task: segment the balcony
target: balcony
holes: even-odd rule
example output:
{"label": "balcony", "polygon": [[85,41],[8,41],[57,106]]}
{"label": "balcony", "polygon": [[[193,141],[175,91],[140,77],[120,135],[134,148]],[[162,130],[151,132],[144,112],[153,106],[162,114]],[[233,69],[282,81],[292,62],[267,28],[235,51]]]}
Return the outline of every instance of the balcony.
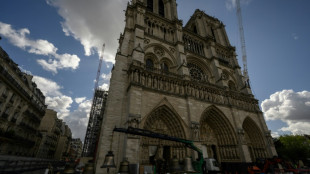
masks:
{"label": "balcony", "polygon": [[237,108],[253,112],[261,111],[258,106],[258,101],[251,95],[245,94],[235,91],[229,91],[222,87],[209,83],[203,82],[184,79],[184,76],[179,75],[171,73],[166,74],[156,69],[147,69],[142,63],[134,62],[130,66],[128,72],[128,77],[131,85],[142,87],[142,88],[176,96],[183,97],[190,97],[194,98],[198,100],[220,104],[220,105],[233,106]]}
{"label": "balcony", "polygon": [[148,15],[149,16],[145,17],[145,32],[147,35],[155,37],[167,42],[171,44],[174,43],[174,37],[176,29],[174,25],[168,21],[165,20],[165,19],[152,14],[153,13],[148,13]]}
{"label": "balcony", "polygon": [[31,126],[26,124],[23,122],[22,122],[18,125],[21,127],[30,132],[35,133],[37,132],[37,130]]}
{"label": "balcony", "polygon": [[[17,82],[15,78],[10,75],[8,71],[4,69],[4,67],[0,65],[0,71],[3,76],[9,81],[10,81],[11,84],[17,88],[19,92],[23,94],[28,100],[32,102],[33,105],[43,116],[45,112],[45,108],[44,107],[40,107],[36,102],[34,102],[32,98],[26,90]],[[3,97],[7,98],[7,95],[3,96],[3,93],[2,95],[2,99]]]}
{"label": "balcony", "polygon": [[189,35],[189,33],[185,34],[185,32],[183,35],[184,47],[186,51],[188,51],[192,52],[201,56],[205,56],[204,51],[204,47],[203,40],[198,39],[193,36]]}

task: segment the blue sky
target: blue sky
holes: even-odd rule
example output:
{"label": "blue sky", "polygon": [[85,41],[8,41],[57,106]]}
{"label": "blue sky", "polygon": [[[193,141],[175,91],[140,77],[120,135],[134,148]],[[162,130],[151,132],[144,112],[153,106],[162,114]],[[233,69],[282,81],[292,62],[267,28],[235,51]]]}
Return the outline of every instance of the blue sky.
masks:
{"label": "blue sky", "polygon": [[[123,11],[126,7],[128,0],[95,0],[91,1],[77,0],[47,0],[43,1],[33,0],[22,1],[18,0],[2,0],[1,4],[0,27],[0,45],[21,68],[34,76],[34,80],[47,97],[46,102],[50,107],[58,112],[58,117],[66,121],[72,130],[74,137],[84,138],[87,121],[87,115],[90,109],[93,90],[99,60],[98,52],[104,42],[106,46],[103,65],[101,71],[100,86],[107,89],[109,84],[110,72],[114,62],[114,56],[116,52],[119,35],[123,32],[125,15]],[[291,0],[241,0],[241,4],[248,62],[248,69],[252,87],[255,96],[259,101],[269,128],[276,135],[286,133],[305,133],[310,134],[310,82],[308,78],[310,61],[308,52],[310,40],[310,13],[308,9],[310,1],[304,0],[295,1]],[[232,46],[236,46],[239,62],[242,67],[238,26],[235,5],[235,0],[177,0],[179,18],[183,20],[184,25],[197,8],[222,21],[225,25]]]}

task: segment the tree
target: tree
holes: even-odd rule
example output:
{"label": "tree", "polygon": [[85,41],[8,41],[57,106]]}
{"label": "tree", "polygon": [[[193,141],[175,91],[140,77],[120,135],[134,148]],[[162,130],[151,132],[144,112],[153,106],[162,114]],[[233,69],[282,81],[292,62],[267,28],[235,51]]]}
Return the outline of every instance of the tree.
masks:
{"label": "tree", "polygon": [[300,135],[283,135],[276,139],[275,144],[276,149],[278,153],[279,157],[284,159],[289,160],[295,161],[302,160],[305,162],[307,161],[307,158],[310,158],[310,140],[306,136]]}

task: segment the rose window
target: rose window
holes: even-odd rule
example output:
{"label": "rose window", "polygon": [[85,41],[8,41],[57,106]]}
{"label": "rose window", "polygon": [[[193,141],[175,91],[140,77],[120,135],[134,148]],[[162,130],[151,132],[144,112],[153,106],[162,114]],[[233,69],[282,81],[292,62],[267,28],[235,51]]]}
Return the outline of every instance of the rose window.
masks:
{"label": "rose window", "polygon": [[189,70],[190,75],[192,79],[201,81],[202,80],[203,80],[204,73],[203,72],[201,69],[201,68],[194,64],[190,63],[188,63],[187,66]]}

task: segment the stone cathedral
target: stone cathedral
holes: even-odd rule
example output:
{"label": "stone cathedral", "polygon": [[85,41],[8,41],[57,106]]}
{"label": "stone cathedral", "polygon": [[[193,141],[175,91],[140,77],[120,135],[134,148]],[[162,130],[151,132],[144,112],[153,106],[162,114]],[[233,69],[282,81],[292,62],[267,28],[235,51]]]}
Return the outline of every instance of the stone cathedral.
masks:
{"label": "stone cathedral", "polygon": [[96,158],[96,173],[105,173],[106,169],[100,168],[108,151],[113,150],[117,167],[114,172],[117,172],[121,161],[125,158],[132,164],[146,165],[150,163],[150,157],[168,160],[175,156],[181,160],[185,157],[190,156],[197,159],[195,152],[178,143],[170,141],[124,134],[115,132],[112,138],[112,131],[114,127],[126,128],[130,126],[185,139],[193,140],[195,145],[203,151],[204,158],[214,158],[220,163],[248,163],[260,158],[270,157],[277,155],[268,129],[258,104],[258,100],[254,98],[249,85],[243,76],[236,57],[235,47],[231,46],[225,30],[225,25],[218,19],[210,16],[200,10],[196,10],[184,27],[182,21],[178,19],[176,0],[132,0],[128,5],[126,11],[125,28],[119,39],[119,47],[117,52],[110,82],[110,89],[102,125]]}

